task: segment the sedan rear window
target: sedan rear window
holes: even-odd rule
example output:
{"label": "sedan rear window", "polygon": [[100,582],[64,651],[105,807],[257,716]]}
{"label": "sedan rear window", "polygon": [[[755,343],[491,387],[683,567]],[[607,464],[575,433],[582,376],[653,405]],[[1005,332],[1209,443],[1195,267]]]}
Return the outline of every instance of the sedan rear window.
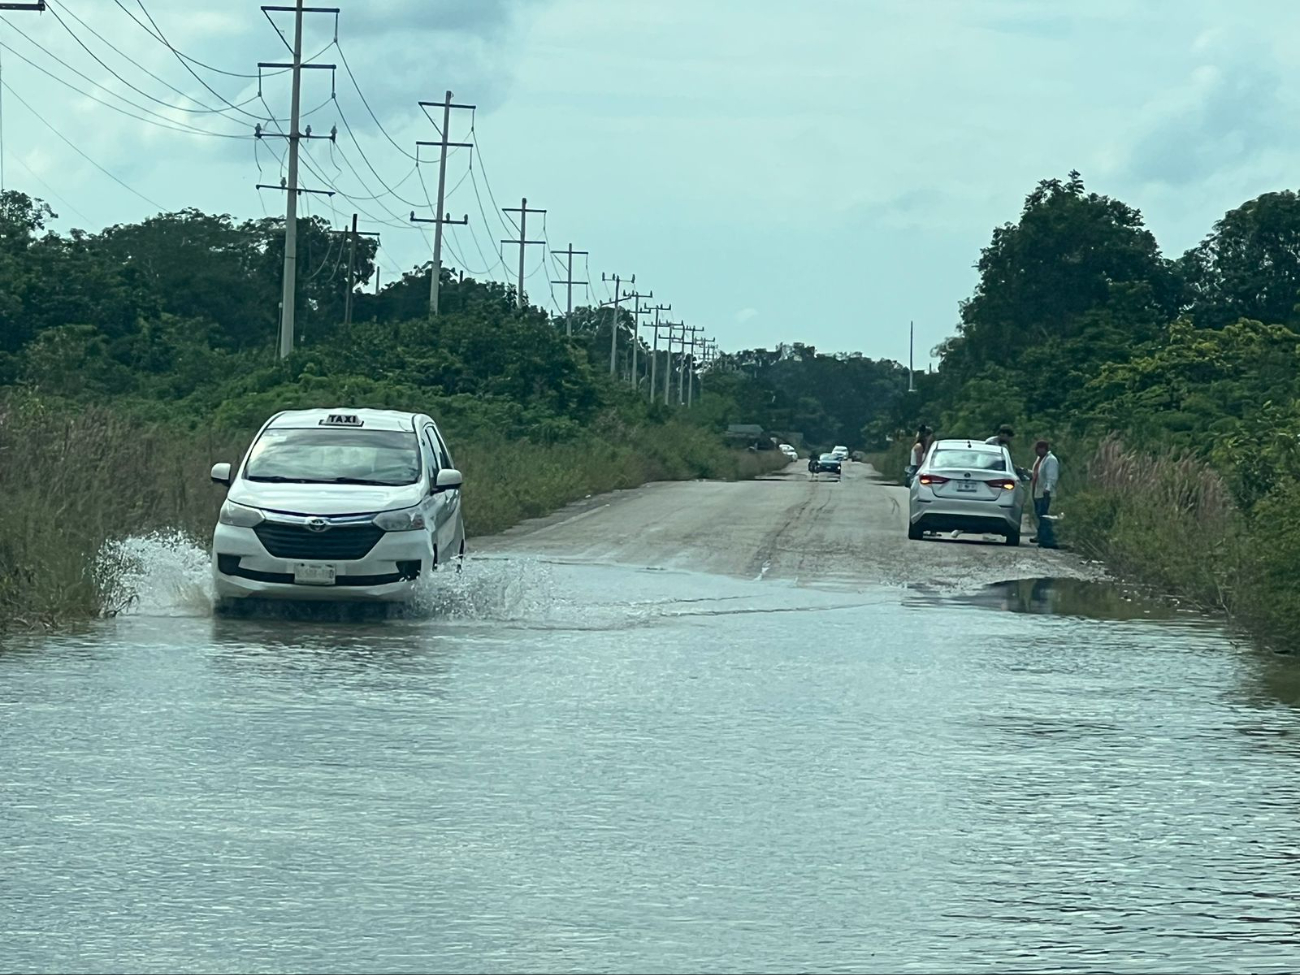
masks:
{"label": "sedan rear window", "polygon": [[405,485],[417,482],[420,476],[421,462],[417,439],[413,432],[334,428],[270,429],[260,437],[250,453],[244,476],[254,481],[308,483],[342,483],[388,485]]}
{"label": "sedan rear window", "polygon": [[932,469],[951,469],[1003,471],[1007,470],[1004,455],[1000,452],[954,449],[936,450],[930,465]]}

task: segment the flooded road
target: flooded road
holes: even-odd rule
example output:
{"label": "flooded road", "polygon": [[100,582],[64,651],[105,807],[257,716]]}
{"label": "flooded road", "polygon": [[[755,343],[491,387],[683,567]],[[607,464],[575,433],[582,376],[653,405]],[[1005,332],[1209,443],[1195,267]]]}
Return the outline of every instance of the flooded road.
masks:
{"label": "flooded road", "polygon": [[[1237,645],[1213,623],[1131,600],[1104,585],[1034,581],[940,592],[928,587],[805,581],[544,559],[493,545],[418,618],[369,623],[211,619],[183,586],[142,600],[140,613],[73,636],[10,642],[0,658],[0,969],[54,971],[933,971],[1292,972],[1300,966],[1296,881],[1300,858],[1300,682],[1291,660]],[[976,560],[989,548],[951,545]]]}

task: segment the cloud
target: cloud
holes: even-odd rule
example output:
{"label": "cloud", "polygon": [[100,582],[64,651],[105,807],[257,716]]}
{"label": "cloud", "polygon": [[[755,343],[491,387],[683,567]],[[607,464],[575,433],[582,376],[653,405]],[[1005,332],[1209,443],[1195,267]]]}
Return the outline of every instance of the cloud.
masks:
{"label": "cloud", "polygon": [[734,318],[737,323],[743,324],[755,318],[759,313],[757,309],[752,307],[747,307],[736,312]]}
{"label": "cloud", "polygon": [[1286,120],[1287,110],[1282,100],[1281,75],[1270,52],[1258,44],[1232,42],[1213,32],[1199,36],[1191,48],[1198,62],[1180,88],[1159,97],[1144,112],[1148,122],[1128,152],[1128,175],[1144,182],[1184,186],[1250,162],[1266,150],[1294,142]]}

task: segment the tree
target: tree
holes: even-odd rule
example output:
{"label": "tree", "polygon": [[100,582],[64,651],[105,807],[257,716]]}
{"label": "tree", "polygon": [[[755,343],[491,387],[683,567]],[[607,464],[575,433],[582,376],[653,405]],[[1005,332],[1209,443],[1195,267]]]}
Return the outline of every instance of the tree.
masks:
{"label": "tree", "polygon": [[1192,317],[1198,326],[1218,328],[1242,318],[1294,327],[1300,324],[1300,198],[1291,190],[1264,194],[1227,213],[1201,243],[1182,257],[1180,264],[1189,285]]}
{"label": "tree", "polygon": [[[996,228],[977,265],[981,276],[974,295],[962,305],[959,335],[941,347],[942,367],[959,384],[980,375],[990,364],[1009,368],[1017,375],[1027,371],[1017,363],[1036,346],[1054,350],[1049,359],[1059,365],[1063,354],[1088,355],[1088,344],[1073,343],[1102,312],[1113,311],[1129,333],[1129,342],[1152,338],[1179,306],[1180,286],[1171,264],[1162,257],[1153,235],[1145,228],[1139,211],[1109,197],[1087,192],[1077,171],[1064,182],[1045,179],[1027,196],[1019,222]],[[1042,355],[1033,364],[1036,372],[1043,370]]]}

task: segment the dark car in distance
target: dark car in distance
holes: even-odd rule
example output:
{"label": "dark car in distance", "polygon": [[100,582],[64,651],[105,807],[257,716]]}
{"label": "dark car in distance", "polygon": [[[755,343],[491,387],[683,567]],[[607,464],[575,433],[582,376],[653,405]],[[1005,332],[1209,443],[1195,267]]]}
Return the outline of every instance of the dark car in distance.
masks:
{"label": "dark car in distance", "polygon": [[828,473],[840,476],[842,472],[842,462],[840,458],[831,453],[825,453],[816,459],[816,469],[813,473]]}

